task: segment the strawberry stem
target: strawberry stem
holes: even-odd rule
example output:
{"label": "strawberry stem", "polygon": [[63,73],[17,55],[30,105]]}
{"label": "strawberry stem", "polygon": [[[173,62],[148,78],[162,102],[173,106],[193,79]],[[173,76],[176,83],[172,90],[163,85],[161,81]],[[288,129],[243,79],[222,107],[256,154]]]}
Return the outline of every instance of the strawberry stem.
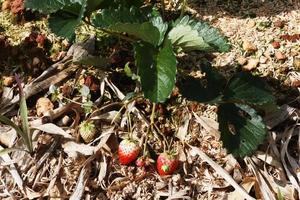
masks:
{"label": "strawberry stem", "polygon": [[143,148],[143,152],[142,156],[145,156],[146,155],[147,141],[148,143],[149,134],[150,130],[149,132],[150,128],[149,127],[148,128],[145,140],[143,146],[144,144]]}
{"label": "strawberry stem", "polygon": [[150,117],[150,127],[151,125],[151,128],[154,123],[155,111],[156,103],[153,103],[151,116]]}
{"label": "strawberry stem", "polygon": [[143,155],[146,155],[146,149],[149,136],[151,130],[152,131],[153,131],[154,119],[155,115],[155,111],[156,103],[153,103],[152,110],[150,118],[150,125],[148,126],[145,140],[144,145],[143,151]]}
{"label": "strawberry stem", "polygon": [[130,113],[126,107],[126,112],[128,124],[129,137],[132,138],[132,127]]}

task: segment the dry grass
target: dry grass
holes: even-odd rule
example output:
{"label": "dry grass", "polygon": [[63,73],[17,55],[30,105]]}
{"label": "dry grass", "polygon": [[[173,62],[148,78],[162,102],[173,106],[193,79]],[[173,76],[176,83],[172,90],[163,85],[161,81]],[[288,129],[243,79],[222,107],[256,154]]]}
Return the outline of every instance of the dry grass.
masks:
{"label": "dry grass", "polygon": [[[300,149],[299,105],[298,92],[289,96],[289,91],[296,91],[300,85],[292,85],[299,79],[299,71],[293,63],[294,59],[299,56],[300,40],[292,42],[280,39],[281,34],[299,34],[300,14],[297,1],[285,5],[286,1],[259,1],[259,6],[242,1],[233,1],[229,4],[215,0],[204,4],[190,3],[188,11],[198,17],[209,21],[228,37],[233,47],[230,52],[223,54],[216,54],[212,61],[215,67],[228,74],[244,66],[238,63],[238,58],[243,57],[248,61],[252,58],[260,60],[258,65],[251,70],[255,73],[280,83],[278,88],[274,88],[274,93],[282,108],[280,112],[264,117],[269,129],[266,141],[253,156],[238,160],[227,154],[220,141],[215,106],[191,103],[179,98],[162,106],[162,111],[158,111],[155,120],[158,128],[149,138],[149,151],[153,154],[160,153],[166,146],[162,141],[162,133],[178,138],[170,145],[179,150],[181,163],[180,169],[173,176],[161,177],[156,173],[154,165],[145,170],[132,166],[120,166],[116,154],[118,142],[130,132],[143,143],[149,125],[151,105],[148,101],[138,98],[130,102],[122,101],[128,89],[119,83],[111,80],[110,74],[97,69],[78,70],[78,66],[66,65],[71,73],[64,74],[63,68],[51,74],[43,91],[45,96],[50,83],[56,79],[56,86],[70,85],[75,91],[87,73],[96,75],[99,81],[98,95],[96,99],[97,107],[91,115],[86,116],[80,105],[85,102],[84,98],[74,97],[73,102],[62,100],[63,104],[54,103],[54,110],[41,117],[36,115],[35,103],[37,98],[31,98],[30,121],[31,127],[34,128],[34,154],[30,155],[24,151],[15,149],[10,152],[2,152],[0,160],[0,199],[7,199],[114,199],[228,199],[299,199],[300,195],[299,153]],[[11,127],[0,125],[0,149],[5,147],[23,149],[22,142]],[[87,118],[94,121],[98,131],[92,143],[84,143],[78,133],[78,124]],[[181,58],[183,67],[189,65],[198,66],[203,54],[195,54],[192,59]],[[246,39],[258,48],[255,52],[247,53],[242,44]],[[17,42],[23,33],[16,38],[18,28],[12,25],[8,38]],[[17,108],[4,111],[18,121]],[[275,55],[275,51],[280,51],[286,56],[286,60],[278,60]],[[271,43],[274,39],[280,41],[281,47],[275,50]],[[285,22],[284,27],[279,28],[274,25],[277,20]],[[7,100],[9,92],[10,85],[2,94]],[[7,27],[7,22],[0,21],[0,26]],[[57,81],[58,73],[63,77]],[[38,91],[31,96],[41,95]],[[4,107],[2,98],[0,106]]]}

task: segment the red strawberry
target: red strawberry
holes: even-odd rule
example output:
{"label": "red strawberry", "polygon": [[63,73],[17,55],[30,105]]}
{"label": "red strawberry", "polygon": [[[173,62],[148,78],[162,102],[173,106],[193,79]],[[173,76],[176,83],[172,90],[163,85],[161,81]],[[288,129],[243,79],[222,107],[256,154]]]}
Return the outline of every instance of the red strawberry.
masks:
{"label": "red strawberry", "polygon": [[161,154],[160,154],[158,158],[157,159],[157,169],[159,174],[163,176],[164,175],[170,175],[174,173],[177,169],[179,164],[178,156],[174,154],[166,152]]}
{"label": "red strawberry", "polygon": [[123,139],[119,145],[118,150],[118,152],[119,160],[121,164],[125,165],[129,164],[136,159],[139,154],[140,150],[140,147],[138,146],[138,142],[134,140],[130,139],[124,139],[124,141]]}

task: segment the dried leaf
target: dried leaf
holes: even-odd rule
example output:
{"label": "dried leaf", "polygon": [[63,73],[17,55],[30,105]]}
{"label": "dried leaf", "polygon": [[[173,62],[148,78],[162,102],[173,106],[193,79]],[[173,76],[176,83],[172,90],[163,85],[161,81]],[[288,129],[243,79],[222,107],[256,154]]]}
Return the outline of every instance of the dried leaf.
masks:
{"label": "dried leaf", "polygon": [[113,122],[111,121],[116,120],[117,123],[120,119],[120,113],[117,111],[112,110],[114,111],[109,111],[109,112],[94,116],[91,117],[91,120],[104,120],[109,122]]}
{"label": "dried leaf", "polygon": [[[23,188],[24,183],[15,165],[13,164],[11,164],[8,169],[8,170],[12,176],[14,180],[14,181],[22,192],[24,193],[24,186]],[[12,161],[9,155],[7,154],[3,155],[0,155],[0,156],[3,160],[5,162],[9,163],[9,162],[11,163]],[[5,149],[1,146],[0,145],[0,150],[4,150]]]}
{"label": "dried leaf", "polygon": [[180,139],[181,141],[185,141],[188,130],[189,124],[191,117],[191,115],[189,114],[187,114],[182,121],[183,121],[182,125],[178,128],[178,130],[176,134],[176,137]]}
{"label": "dried leaf", "polygon": [[247,160],[248,166],[251,170],[255,176],[257,181],[257,183],[256,188],[259,188],[257,189],[255,189],[257,199],[258,198],[273,200],[276,200],[276,197],[274,193],[273,188],[270,188],[270,183],[268,183],[266,179],[265,180],[263,176],[260,172],[260,170],[259,170],[251,159],[247,157],[248,158],[245,158],[246,162]]}
{"label": "dried leaf", "polygon": [[7,147],[12,147],[17,138],[17,134],[16,130],[8,126],[1,126],[0,124],[0,143],[6,146]]}
{"label": "dried leaf", "polygon": [[42,196],[42,194],[38,192],[33,191],[33,190],[28,187],[24,188],[26,189],[26,197],[31,200],[32,199],[36,199]]}
{"label": "dried leaf", "polygon": [[218,131],[219,127],[219,126],[218,122],[212,119],[206,117],[200,116],[199,116],[195,113],[193,113],[194,117],[196,118],[196,122],[197,122],[209,133],[210,133],[218,139],[220,138],[220,132]]}
{"label": "dried leaf", "polygon": [[264,121],[267,126],[268,129],[271,129],[283,122],[290,116],[292,115],[292,114],[296,109],[286,104],[285,104],[281,106],[279,110],[275,110],[274,112],[269,113],[264,117]]}
{"label": "dried leaf", "polygon": [[69,157],[76,158],[78,154],[79,153],[86,156],[91,155],[93,155],[96,149],[94,146],[92,146],[84,144],[80,144],[73,141],[68,141],[62,145],[63,148],[65,153],[67,153]]}
{"label": "dried leaf", "polygon": [[48,124],[44,124],[37,126],[35,126],[31,127],[31,128],[40,130],[50,134],[60,135],[64,137],[64,138],[73,139],[74,139],[71,135],[66,132],[61,128],[57,126],[56,125],[51,123],[46,123]]}
{"label": "dried leaf", "polygon": [[230,176],[226,170],[225,170],[210,158],[203,152],[198,148],[193,146],[189,145],[190,149],[191,147],[190,154],[193,156],[199,155],[201,159],[208,163],[217,173],[221,176],[239,192],[242,197],[248,200],[256,200],[248,194],[243,188],[236,183],[234,179]]}
{"label": "dried leaf", "polygon": [[104,179],[106,177],[107,171],[107,165],[106,158],[103,154],[101,157],[100,166],[100,168],[98,176],[98,178],[97,182],[100,183],[102,189],[105,190],[106,190],[107,187],[106,187]]}
{"label": "dried leaf", "polygon": [[95,159],[95,155],[94,155],[90,157],[86,160],[83,167],[82,168],[76,184],[74,191],[70,197],[70,200],[81,200],[82,198],[83,192],[84,194],[86,184],[88,180],[91,169],[91,168],[90,164],[93,159]]}
{"label": "dried leaf", "polygon": [[[244,179],[240,185],[249,193],[252,188],[255,184],[256,182],[255,178],[251,177],[248,177],[244,178]],[[231,192],[228,194],[227,199],[234,200],[238,200],[243,199],[243,198],[237,190],[236,190],[232,192]]]}
{"label": "dried leaf", "polygon": [[[292,184],[297,190],[298,192],[299,197],[300,195],[300,187],[298,182],[296,178],[290,170],[290,167],[287,162],[285,158],[286,155],[288,155],[288,146],[291,138],[294,131],[294,127],[287,129],[284,134],[287,135],[287,139],[284,141],[282,141],[282,143],[280,155],[282,163],[286,172],[288,178]],[[288,161],[290,161],[289,158]]]}

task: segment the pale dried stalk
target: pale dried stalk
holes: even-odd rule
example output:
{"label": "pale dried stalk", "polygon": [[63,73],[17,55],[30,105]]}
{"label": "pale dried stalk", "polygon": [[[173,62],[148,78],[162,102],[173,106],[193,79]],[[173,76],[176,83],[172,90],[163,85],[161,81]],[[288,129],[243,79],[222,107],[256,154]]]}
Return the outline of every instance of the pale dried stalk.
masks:
{"label": "pale dried stalk", "polygon": [[79,200],[83,199],[82,196],[83,195],[85,186],[88,180],[88,179],[90,172],[90,163],[96,158],[96,154],[90,156],[85,162],[82,168],[76,185],[75,189],[73,193],[70,197],[70,200]]}
{"label": "pale dried stalk", "polygon": [[240,193],[241,196],[247,200],[256,200],[248,194],[235,180],[230,176],[226,170],[225,170],[220,166],[216,163],[210,158],[202,151],[198,148],[187,144],[192,150],[190,151],[193,156],[198,155],[199,155],[201,159],[205,161],[221,176]]}
{"label": "pale dried stalk", "polygon": [[[18,171],[15,166],[16,165],[12,164],[8,167],[8,169],[12,176],[15,181],[15,182],[18,186],[23,194],[25,194],[24,189],[24,184],[22,179],[18,172]],[[0,155],[1,158],[6,162],[12,162],[12,161],[9,155],[7,154],[3,154],[5,155]],[[0,148],[0,150],[3,150],[4,149],[1,145]]]}
{"label": "pale dried stalk", "polygon": [[62,160],[63,160],[62,156],[61,152],[58,160],[58,163],[55,169],[53,174],[51,176],[50,180],[51,180],[46,191],[46,195],[49,195],[51,190],[54,186],[57,178],[59,174],[62,164]]}

